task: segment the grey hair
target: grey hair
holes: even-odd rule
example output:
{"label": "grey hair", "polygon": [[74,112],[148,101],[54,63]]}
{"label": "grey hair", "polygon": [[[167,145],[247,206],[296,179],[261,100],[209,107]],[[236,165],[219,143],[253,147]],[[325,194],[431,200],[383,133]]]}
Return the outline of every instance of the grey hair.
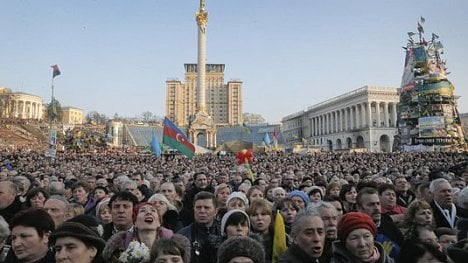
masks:
{"label": "grey hair", "polygon": [[468,209],[468,207],[465,206],[465,203],[468,203],[468,187],[464,187],[461,191],[458,192],[458,205],[463,208],[466,209]]}
{"label": "grey hair", "polygon": [[11,192],[12,193],[16,195],[18,194],[20,189],[19,188],[19,187],[15,182],[11,181],[4,181],[0,183],[2,183],[6,184],[6,185]]}
{"label": "grey hair", "polygon": [[48,187],[50,195],[63,195],[65,192],[64,186],[63,182],[57,181],[53,181],[51,182],[50,182]]}
{"label": "grey hair", "polygon": [[338,212],[335,206],[328,202],[322,201],[321,200],[319,204],[315,206],[311,206],[307,207],[307,210],[311,210],[310,211],[318,214],[321,215],[321,209],[332,209],[336,216]]}
{"label": "grey hair", "polygon": [[[318,212],[313,209],[306,209],[297,214],[292,224],[291,233],[291,237],[294,238],[298,236],[303,227],[303,221],[305,218],[312,217],[318,217],[322,222],[321,216]],[[276,216],[280,216],[282,215],[278,215]]]}
{"label": "grey hair", "polygon": [[286,190],[284,188],[280,187],[276,187],[272,190],[272,194],[275,195],[276,195],[276,193],[280,192],[280,191],[285,193],[286,195]]}
{"label": "grey hair", "polygon": [[0,242],[2,242],[6,240],[9,236],[11,233],[9,226],[5,219],[1,216],[0,217]]}
{"label": "grey hair", "polygon": [[62,195],[60,195],[54,194],[56,195],[51,195],[48,199],[48,200],[52,199],[60,201],[65,204],[65,207],[68,207],[69,203],[67,199],[67,198]]}
{"label": "grey hair", "polygon": [[436,189],[441,183],[445,183],[449,184],[449,183],[446,179],[442,178],[438,178],[434,180],[430,183],[429,190],[432,193],[434,193]]}
{"label": "grey hair", "polygon": [[133,181],[129,179],[129,180],[124,181],[120,183],[119,188],[122,191],[124,191],[127,186],[131,185],[137,187],[137,184]]}

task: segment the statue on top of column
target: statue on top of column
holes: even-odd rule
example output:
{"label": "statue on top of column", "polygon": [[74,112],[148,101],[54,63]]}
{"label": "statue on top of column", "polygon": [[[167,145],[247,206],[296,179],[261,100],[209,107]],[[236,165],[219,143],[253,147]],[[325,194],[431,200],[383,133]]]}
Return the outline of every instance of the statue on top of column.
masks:
{"label": "statue on top of column", "polygon": [[198,12],[196,14],[196,19],[197,23],[201,28],[204,32],[204,29],[208,21],[208,14],[205,10],[205,4],[206,6],[205,0],[200,0],[200,8]]}

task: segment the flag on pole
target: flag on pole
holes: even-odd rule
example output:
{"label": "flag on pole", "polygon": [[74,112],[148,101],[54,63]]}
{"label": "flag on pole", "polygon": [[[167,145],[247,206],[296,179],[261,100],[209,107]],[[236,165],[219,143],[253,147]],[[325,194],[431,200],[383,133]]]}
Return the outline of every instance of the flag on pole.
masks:
{"label": "flag on pole", "polygon": [[183,154],[190,158],[192,158],[195,152],[195,148],[193,144],[191,144],[185,134],[174,124],[167,118],[165,118],[164,122],[163,139],[163,143],[173,148],[179,150]]}
{"label": "flag on pole", "polygon": [[53,65],[51,67],[53,70],[53,78],[54,78],[59,75],[61,75],[60,69],[59,68],[57,64]]}
{"label": "flag on pole", "polygon": [[277,262],[280,256],[283,252],[287,250],[286,239],[286,234],[284,221],[283,217],[280,213],[278,209],[275,217],[274,232],[273,242],[272,257],[272,261],[273,263]]}
{"label": "flag on pole", "polygon": [[268,133],[265,133],[265,135],[263,139],[263,142],[267,145],[265,146],[269,146],[271,143],[270,137],[269,137]]}
{"label": "flag on pole", "polygon": [[152,134],[151,149],[153,153],[154,154],[158,157],[160,157],[162,152],[161,151],[161,147],[158,140],[157,140],[155,132],[153,130]]}

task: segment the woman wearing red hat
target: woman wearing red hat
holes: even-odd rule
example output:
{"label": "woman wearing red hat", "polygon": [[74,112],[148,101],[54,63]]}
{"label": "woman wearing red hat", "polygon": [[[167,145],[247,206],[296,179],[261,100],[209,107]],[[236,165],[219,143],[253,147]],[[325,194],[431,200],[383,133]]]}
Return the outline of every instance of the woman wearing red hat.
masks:
{"label": "woman wearing red hat", "polygon": [[377,228],[372,218],[366,214],[358,212],[351,212],[342,216],[337,228],[339,241],[333,242],[333,253],[331,262],[336,263],[352,263],[356,262],[375,263],[393,263],[394,261],[388,255],[380,244],[374,240],[377,233]]}

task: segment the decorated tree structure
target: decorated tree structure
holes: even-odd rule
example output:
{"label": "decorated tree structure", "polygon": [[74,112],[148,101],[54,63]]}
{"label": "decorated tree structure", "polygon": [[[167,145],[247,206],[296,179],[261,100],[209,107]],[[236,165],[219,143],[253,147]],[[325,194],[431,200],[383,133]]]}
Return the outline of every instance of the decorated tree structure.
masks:
{"label": "decorated tree structure", "polygon": [[[439,36],[433,33],[429,41],[424,38],[424,30],[423,25],[425,21],[422,16],[418,23],[418,34],[412,32],[408,32],[409,40],[405,48],[406,52],[405,64],[400,91],[399,120],[398,127],[399,125],[400,144],[405,148],[417,145],[429,146],[433,146],[440,149],[448,148],[458,150],[466,147],[462,128],[459,115],[456,106],[456,97],[454,94],[454,87],[447,77],[448,74],[445,61],[441,58],[443,46],[439,40]],[[413,37],[419,37],[415,40]]]}

